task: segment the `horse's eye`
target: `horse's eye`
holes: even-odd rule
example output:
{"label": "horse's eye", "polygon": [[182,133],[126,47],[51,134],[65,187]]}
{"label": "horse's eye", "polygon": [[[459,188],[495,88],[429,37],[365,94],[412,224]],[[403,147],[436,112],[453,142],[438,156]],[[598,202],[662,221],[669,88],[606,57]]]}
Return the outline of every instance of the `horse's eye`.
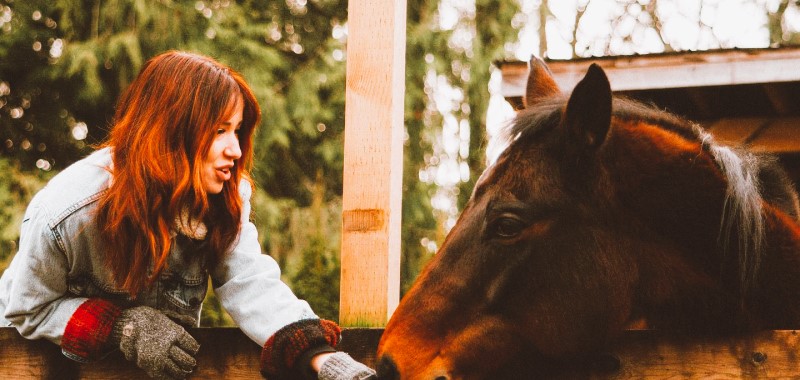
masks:
{"label": "horse's eye", "polygon": [[504,239],[513,238],[519,235],[525,227],[525,225],[522,220],[514,217],[502,217],[496,220],[491,231],[493,236]]}

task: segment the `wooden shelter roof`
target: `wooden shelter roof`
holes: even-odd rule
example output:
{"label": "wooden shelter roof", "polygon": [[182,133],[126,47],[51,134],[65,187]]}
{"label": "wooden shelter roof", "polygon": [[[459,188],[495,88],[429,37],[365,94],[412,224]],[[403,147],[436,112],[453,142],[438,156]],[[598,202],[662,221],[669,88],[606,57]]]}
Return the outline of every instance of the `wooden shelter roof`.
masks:
{"label": "wooden shelter roof", "polygon": [[[568,91],[582,78],[591,63],[597,63],[605,70],[615,93],[651,103],[692,120],[700,122],[715,134],[717,140],[745,144],[757,151],[766,151],[780,154],[800,152],[800,48],[772,48],[768,49],[741,49],[593,58],[570,60],[546,60],[557,82],[563,90]],[[505,61],[495,63],[502,71],[502,95],[516,108],[520,107],[528,74],[527,62]]]}

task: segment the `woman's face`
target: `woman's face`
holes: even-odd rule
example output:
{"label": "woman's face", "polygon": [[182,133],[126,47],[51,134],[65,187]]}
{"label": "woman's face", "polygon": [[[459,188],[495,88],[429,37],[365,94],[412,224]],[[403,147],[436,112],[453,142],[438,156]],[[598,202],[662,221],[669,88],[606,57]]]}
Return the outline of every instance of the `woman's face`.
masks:
{"label": "woman's face", "polygon": [[239,143],[239,131],[242,122],[244,103],[239,96],[231,103],[232,110],[228,110],[229,116],[216,126],[215,137],[203,163],[202,182],[205,191],[210,194],[217,194],[221,192],[225,182],[231,178],[232,174],[231,169],[235,164],[236,160],[241,157],[241,151]]}

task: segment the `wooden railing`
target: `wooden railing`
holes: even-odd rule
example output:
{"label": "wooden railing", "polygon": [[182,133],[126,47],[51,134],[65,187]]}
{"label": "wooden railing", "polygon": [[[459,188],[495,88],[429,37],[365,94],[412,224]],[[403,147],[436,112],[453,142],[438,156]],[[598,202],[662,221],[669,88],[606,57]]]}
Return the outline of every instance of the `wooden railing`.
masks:
{"label": "wooden railing", "polygon": [[[627,331],[616,349],[603,357],[594,368],[586,370],[578,369],[566,378],[623,379],[783,379],[800,378],[800,333],[794,329],[762,332],[735,338],[692,338],[661,331]],[[116,352],[101,361],[89,364],[80,364],[65,358],[58,347],[46,341],[31,341],[21,338],[13,328],[0,328],[0,379],[145,379],[146,375]],[[225,328],[202,328],[190,331],[202,345],[198,355],[198,365],[191,379],[260,379],[259,360],[260,348],[237,329]],[[375,353],[382,329],[344,329],[340,349],[370,366],[375,367]]]}
{"label": "wooden railing", "polygon": [[[0,328],[0,379],[6,380],[29,379],[46,379],[59,380],[82,379],[148,379],[147,375],[133,364],[125,360],[120,352],[116,351],[102,360],[87,364],[80,364],[64,357],[59,347],[47,341],[40,340],[34,341],[23,339],[14,328]],[[197,339],[201,346],[197,356],[198,365],[191,377],[193,379],[262,379],[259,370],[260,347],[242,333],[238,328],[198,328],[189,332]],[[374,352],[383,329],[345,329],[339,348],[359,360],[374,368]]]}

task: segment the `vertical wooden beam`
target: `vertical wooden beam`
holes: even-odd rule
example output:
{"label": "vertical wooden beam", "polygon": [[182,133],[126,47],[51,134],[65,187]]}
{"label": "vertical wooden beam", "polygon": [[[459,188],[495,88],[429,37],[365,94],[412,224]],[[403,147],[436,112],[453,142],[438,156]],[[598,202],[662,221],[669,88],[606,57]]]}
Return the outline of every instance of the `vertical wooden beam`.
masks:
{"label": "vertical wooden beam", "polygon": [[350,0],[348,7],[348,39],[347,48],[345,124],[341,271],[340,323],[344,326],[374,327],[384,325],[399,302],[400,230],[404,123],[406,0]]}

